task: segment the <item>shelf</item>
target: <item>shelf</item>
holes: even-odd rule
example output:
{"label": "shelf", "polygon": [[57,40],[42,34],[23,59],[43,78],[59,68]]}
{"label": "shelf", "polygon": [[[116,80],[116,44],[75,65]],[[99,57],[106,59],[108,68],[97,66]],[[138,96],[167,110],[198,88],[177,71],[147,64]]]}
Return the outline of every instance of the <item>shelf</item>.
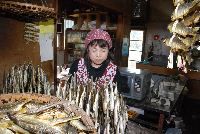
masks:
{"label": "shelf", "polygon": [[82,51],[84,49],[75,49],[77,48],[73,49],[74,50],[81,50]]}
{"label": "shelf", "polygon": [[[89,32],[93,29],[89,30],[67,30],[65,31],[72,32]],[[117,32],[117,30],[105,30],[103,31],[112,32]],[[102,28],[102,30],[103,30],[103,29]]]}
{"label": "shelf", "polygon": [[107,14],[107,12],[87,12],[83,13],[75,13],[71,15],[68,15],[75,18],[81,17],[79,16],[81,15],[92,15],[103,14]]}
{"label": "shelf", "polygon": [[77,44],[84,44],[86,43],[82,43],[72,42],[67,42],[65,43]]}
{"label": "shelf", "polygon": [[65,63],[72,63],[74,61],[65,61]]}
{"label": "shelf", "polygon": [[83,39],[87,37],[70,37],[73,38],[83,38]]}
{"label": "shelf", "polygon": [[82,51],[83,49],[70,48],[65,48],[67,49],[74,50],[78,50]]}
{"label": "shelf", "polygon": [[66,55],[78,56],[83,57],[82,55],[78,55],[66,53]]}
{"label": "shelf", "polygon": [[67,30],[65,31],[72,32],[90,32],[90,30]]}

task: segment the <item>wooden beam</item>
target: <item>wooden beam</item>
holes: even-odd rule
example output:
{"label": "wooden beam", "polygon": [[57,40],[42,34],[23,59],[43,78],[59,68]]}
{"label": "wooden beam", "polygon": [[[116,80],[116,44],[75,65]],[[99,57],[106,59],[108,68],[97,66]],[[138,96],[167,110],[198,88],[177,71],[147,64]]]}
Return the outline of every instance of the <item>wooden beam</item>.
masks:
{"label": "wooden beam", "polygon": [[124,26],[123,28],[124,21],[124,17],[121,15],[119,15],[118,20],[118,29],[116,35],[116,40],[115,51],[115,55],[114,62],[117,66],[121,66],[122,49],[123,36]]}

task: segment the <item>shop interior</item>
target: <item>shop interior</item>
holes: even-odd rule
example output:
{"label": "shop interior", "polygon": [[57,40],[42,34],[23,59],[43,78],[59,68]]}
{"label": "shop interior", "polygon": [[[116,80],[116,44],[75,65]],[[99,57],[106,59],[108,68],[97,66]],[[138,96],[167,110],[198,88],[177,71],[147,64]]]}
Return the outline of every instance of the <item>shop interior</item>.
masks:
{"label": "shop interior", "polygon": [[[143,87],[145,93],[139,98],[135,97],[136,91],[131,89],[123,94],[125,96],[124,100],[128,106],[130,113],[130,109],[138,114],[131,113],[125,131],[125,133],[166,133],[170,131],[188,134],[198,133],[200,129],[198,125],[200,122],[200,111],[198,107],[200,106],[200,72],[200,50],[195,51],[190,47],[189,49],[192,56],[193,62],[187,65],[186,71],[178,67],[177,58],[179,51],[173,51],[171,69],[169,66],[169,58],[171,47],[166,45],[164,40],[174,35],[167,27],[172,21],[171,15],[176,8],[173,2],[179,0],[99,0],[9,0],[0,2],[1,6],[0,11],[0,38],[1,42],[0,49],[0,78],[1,104],[10,97],[9,102],[13,99],[9,94],[7,97],[3,96],[5,89],[6,82],[12,82],[8,80],[14,68],[19,70],[32,68],[37,74],[41,68],[41,78],[45,76],[45,80],[41,86],[47,85],[50,90],[45,90],[40,93],[55,96],[61,88],[65,87],[64,82],[68,78],[67,74],[73,61],[82,57],[84,52],[84,40],[87,34],[91,29],[98,28],[107,31],[110,35],[114,46],[110,50],[114,63],[119,67],[121,75],[126,80],[127,76],[135,77],[131,84],[133,88],[138,79],[141,83],[141,90]],[[178,89],[176,95],[165,101],[163,105],[161,100],[155,100],[158,103],[150,104],[149,97],[152,97],[149,91],[157,92],[156,90],[168,83],[176,85],[170,85],[170,88]],[[15,87],[20,85],[9,85],[13,87],[11,93],[15,92],[21,94],[33,88],[29,84],[25,89],[20,87],[20,92]],[[171,120],[174,116],[175,123],[182,126],[176,126],[175,129],[168,129]],[[39,93],[40,89],[37,84],[35,90],[30,92]],[[150,48],[153,48],[151,57],[149,56]],[[193,0],[182,0],[188,3],[193,2]],[[55,98],[53,105],[54,107],[57,103]],[[194,46],[199,46],[198,40]],[[47,102],[47,96],[42,102]],[[199,11],[199,4],[197,4],[197,11]],[[109,131],[104,125],[102,128]],[[76,107],[75,111],[78,109],[74,104],[72,108]],[[112,123],[110,128],[115,128]],[[29,78],[27,81],[33,83]],[[140,74],[136,70],[141,70]],[[25,95],[30,97],[30,93]],[[37,94],[36,97],[42,97]],[[89,131],[93,130],[91,126]],[[198,27],[199,23],[194,26]],[[107,122],[107,120],[102,119],[103,121]],[[139,114],[144,115],[139,117]],[[153,81],[154,85],[151,87]]]}

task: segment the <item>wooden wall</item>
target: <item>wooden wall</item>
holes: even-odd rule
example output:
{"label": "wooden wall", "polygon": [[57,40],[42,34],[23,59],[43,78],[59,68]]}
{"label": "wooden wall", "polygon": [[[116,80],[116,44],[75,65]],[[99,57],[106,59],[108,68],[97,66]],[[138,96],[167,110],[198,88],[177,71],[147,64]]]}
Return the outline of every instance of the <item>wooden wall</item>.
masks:
{"label": "wooden wall", "polygon": [[[51,85],[53,84],[54,80],[54,64],[53,60],[49,60],[41,62],[40,49],[40,43],[36,43],[30,42],[26,45],[27,42],[23,37],[25,33],[24,22],[9,18],[1,17],[1,13],[0,16],[0,90],[2,90],[3,83],[3,79],[4,71],[7,76],[9,69],[10,71],[13,66],[15,63],[18,68],[20,62],[21,66],[25,62],[26,62],[26,66],[31,61],[35,69],[39,64],[42,68],[44,72],[45,71],[48,75],[48,79]],[[56,0],[49,0],[45,1],[37,0],[29,0],[28,3],[34,4],[39,6],[43,6],[54,9],[55,11],[57,3]],[[20,2],[24,3],[26,1],[22,0],[11,0],[15,2]],[[53,43],[49,45],[53,45],[54,41]]]}
{"label": "wooden wall", "polygon": [[12,19],[8,18],[0,17],[0,90],[1,88],[2,90],[4,70],[6,75],[7,75],[10,68],[10,71],[14,64],[16,64],[18,68],[20,62],[20,64],[22,64],[26,61],[26,65],[30,62],[32,61],[35,69],[39,63],[39,65],[41,65],[43,70],[47,73],[48,73],[48,79],[51,83],[53,80],[53,70],[52,63],[53,65],[53,60],[49,61],[41,62],[40,51],[40,44],[38,43],[34,43],[30,42],[26,45],[27,41],[23,39],[23,35],[25,34],[24,30],[25,30],[24,26],[24,22],[22,22]]}

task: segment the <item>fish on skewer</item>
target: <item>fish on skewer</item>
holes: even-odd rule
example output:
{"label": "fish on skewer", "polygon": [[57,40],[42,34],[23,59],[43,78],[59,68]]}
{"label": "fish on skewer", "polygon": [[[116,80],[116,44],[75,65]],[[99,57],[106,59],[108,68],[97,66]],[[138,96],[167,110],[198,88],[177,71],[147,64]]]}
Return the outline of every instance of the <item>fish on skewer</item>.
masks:
{"label": "fish on skewer", "polygon": [[111,89],[110,94],[110,108],[111,112],[113,112],[114,106],[114,97],[113,86],[111,86],[110,91]]}
{"label": "fish on skewer", "polygon": [[35,26],[35,24],[33,23],[25,23],[25,26]]}
{"label": "fish on skewer", "polygon": [[173,1],[175,7],[178,3],[182,4],[185,3],[185,0],[173,0]]}
{"label": "fish on skewer", "polygon": [[57,87],[56,96],[57,97],[61,97],[60,92],[61,94],[61,84],[63,83],[60,82]]}
{"label": "fish on skewer", "polygon": [[39,33],[36,31],[25,30],[25,34],[26,33],[34,35],[37,35]]}
{"label": "fish on skewer", "polygon": [[187,35],[194,35],[194,37],[197,33],[197,30],[199,30],[199,28],[186,27],[182,22],[178,22],[178,20],[174,22],[171,22],[168,26],[168,30],[169,28],[170,32],[176,33],[185,37]]}
{"label": "fish on skewer", "polygon": [[48,122],[38,119],[37,119],[35,115],[31,115],[19,114],[12,114],[8,113],[8,117],[16,124],[25,129],[36,133],[50,133],[61,134],[65,134],[57,127],[53,126]]}
{"label": "fish on skewer", "polygon": [[80,89],[80,85],[78,85],[77,92],[76,101],[76,105],[79,105],[79,97]]}
{"label": "fish on skewer", "polygon": [[178,38],[187,46],[185,47],[189,47],[196,43],[195,37],[191,38],[192,37],[187,37],[185,38]]}
{"label": "fish on skewer", "polygon": [[89,117],[90,115],[90,109],[91,103],[90,102],[92,94],[91,92],[90,92],[88,100],[88,103],[86,105],[86,113]]}
{"label": "fish on skewer", "polygon": [[63,122],[65,123],[58,124],[57,127],[66,134],[79,134],[81,133],[77,131],[79,130],[75,127],[71,125],[67,122]]}
{"label": "fish on skewer", "polygon": [[200,16],[200,12],[198,12],[194,14],[194,18],[193,23],[195,24],[199,22]]}
{"label": "fish on skewer", "polygon": [[91,132],[96,130],[93,129],[89,129],[84,125],[83,124],[81,121],[77,120],[71,120],[70,123],[71,125],[76,127],[76,129],[77,127],[79,131],[86,131]]}
{"label": "fish on skewer", "polygon": [[123,118],[121,115],[121,113],[119,117],[119,121],[120,133],[123,134],[124,134],[124,130],[123,121],[122,117]]}
{"label": "fish on skewer", "polygon": [[5,134],[12,133],[7,130],[10,130],[17,133],[26,134],[30,134],[30,132],[22,128],[14,123],[10,120],[6,119],[0,119],[0,131],[1,129],[0,133]]}
{"label": "fish on skewer", "polygon": [[107,86],[104,91],[105,92],[103,106],[103,110],[105,114],[107,109],[108,108],[109,100],[108,86]]}
{"label": "fish on skewer", "polygon": [[166,46],[170,46],[171,48],[176,50],[180,49],[186,51],[188,51],[188,47],[186,47],[186,45],[177,37],[173,35],[171,38],[167,38],[162,42],[164,42]]}
{"label": "fish on skewer", "polygon": [[39,29],[36,28],[31,26],[25,26],[25,28],[31,31],[39,32]]}
{"label": "fish on skewer", "polygon": [[35,34],[24,34],[24,37],[31,38],[39,37],[39,35]]}
{"label": "fish on skewer", "polygon": [[[54,126],[61,123],[68,122],[73,120],[77,120],[81,118],[82,117],[78,117],[74,116],[76,117],[67,117],[61,118],[57,118],[49,120],[47,120],[51,123],[50,124]],[[87,128],[87,130],[88,130],[88,129]]]}
{"label": "fish on skewer", "polygon": [[185,26],[189,26],[193,24],[194,24],[195,17],[194,13],[193,15],[187,17],[181,21]]}
{"label": "fish on skewer", "polygon": [[115,101],[114,114],[114,125],[115,129],[116,129],[118,122],[118,118],[119,112],[118,114],[119,108],[119,100],[118,99],[116,100]]}
{"label": "fish on skewer", "polygon": [[6,113],[9,112],[17,112],[23,109],[21,108],[30,100],[25,100],[27,101],[17,101],[16,103],[10,104],[6,105],[8,104],[0,105],[0,114]]}
{"label": "fish on skewer", "polygon": [[70,105],[72,103],[70,102],[66,103],[68,102],[58,101],[56,102],[52,102],[44,105],[38,108],[30,109],[27,110],[23,113],[30,114],[35,114],[46,110],[50,108],[54,107],[58,105],[61,105],[66,107]]}
{"label": "fish on skewer", "polygon": [[190,11],[199,1],[200,0],[196,0],[192,1],[188,3],[184,3],[182,4],[178,3],[176,8],[173,12],[171,17],[172,21],[176,20],[180,18],[182,19],[183,17],[187,15]]}
{"label": "fish on skewer", "polygon": [[23,38],[29,42],[39,42],[37,40],[33,38],[34,39],[25,37]]}
{"label": "fish on skewer", "polygon": [[85,90],[85,86],[84,89],[84,90],[81,96],[79,106],[81,108],[83,108],[84,102],[85,92],[86,94]]}

